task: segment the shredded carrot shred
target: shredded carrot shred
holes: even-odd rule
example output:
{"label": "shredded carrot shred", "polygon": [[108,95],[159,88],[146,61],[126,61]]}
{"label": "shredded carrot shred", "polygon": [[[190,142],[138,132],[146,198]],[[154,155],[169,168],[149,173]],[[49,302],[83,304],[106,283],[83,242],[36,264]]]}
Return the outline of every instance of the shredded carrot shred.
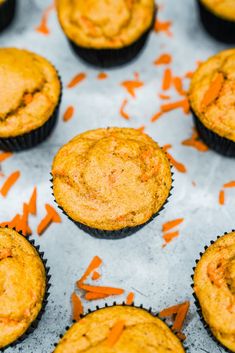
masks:
{"label": "shredded carrot shred", "polygon": [[184,113],[187,114],[190,112],[190,107],[189,102],[187,98],[184,99],[179,101],[173,102],[166,104],[162,105],[161,107],[161,111],[163,112],[167,112],[171,111],[175,109],[182,108]]}
{"label": "shredded carrot shred", "polygon": [[94,281],[98,280],[101,276],[100,273],[99,273],[96,271],[95,270],[92,276],[92,280]]}
{"label": "shredded carrot shred", "polygon": [[179,231],[175,231],[175,232],[168,233],[163,235],[163,237],[166,243],[170,243],[173,239],[179,236]]}
{"label": "shredded carrot shred", "polygon": [[187,171],[186,167],[184,166],[185,165],[175,160],[172,155],[168,152],[166,152],[166,153],[168,157],[168,158],[173,166],[180,172],[182,173],[186,173]]}
{"label": "shredded carrot shred", "polygon": [[28,93],[24,95],[23,98],[24,104],[27,105],[31,103],[33,99],[33,95],[30,93]]}
{"label": "shredded carrot shred", "polygon": [[154,62],[155,65],[163,65],[170,64],[172,61],[172,56],[169,54],[165,54],[167,53],[160,55]]}
{"label": "shredded carrot shred", "polygon": [[61,219],[59,215],[51,205],[47,204],[45,204],[45,207],[47,212],[46,216],[42,219],[37,228],[37,231],[38,235],[42,235],[44,232],[52,222],[59,223],[61,222]]}
{"label": "shredded carrot shred", "polygon": [[106,343],[110,348],[114,346],[116,344],[120,337],[124,329],[125,324],[123,320],[118,320],[112,328],[107,338]]}
{"label": "shredded carrot shred", "polygon": [[88,301],[90,301],[102,299],[109,297],[110,296],[106,294],[91,292],[89,292],[85,294],[84,298]]}
{"label": "shredded carrot shred", "polygon": [[1,189],[1,191],[0,191],[3,197],[6,197],[8,193],[11,188],[16,182],[19,179],[20,175],[20,171],[15,171],[17,172],[13,172],[7,179],[4,183]]}
{"label": "shredded carrot shred", "polygon": [[0,162],[2,162],[9,158],[14,154],[10,152],[2,152],[0,155]]}
{"label": "shredded carrot shred", "polygon": [[97,75],[97,79],[102,80],[103,80],[108,78],[108,74],[103,72],[101,72]]}
{"label": "shredded carrot shred", "polygon": [[126,299],[126,303],[127,305],[131,305],[134,301],[135,294],[132,292],[130,292],[127,297]]}
{"label": "shredded carrot shred", "polygon": [[218,96],[220,92],[224,82],[224,77],[222,73],[217,73],[216,77],[215,78],[212,82],[210,86],[203,97],[201,105],[202,105],[202,110],[205,106],[206,107],[212,103]]}
{"label": "shredded carrot shred", "polygon": [[169,95],[161,94],[161,93],[158,95],[160,99],[167,100],[171,98]]}
{"label": "shredded carrot shred", "polygon": [[145,125],[144,125],[140,126],[140,127],[135,130],[137,130],[143,133],[144,133],[145,129]]}
{"label": "shredded carrot shred", "polygon": [[192,71],[190,71],[186,73],[185,76],[186,78],[191,79],[192,79],[192,78],[194,74],[194,72]]}
{"label": "shredded carrot shred", "polygon": [[129,120],[130,118],[129,116],[124,110],[128,102],[127,99],[124,99],[120,108],[120,114],[125,120]]}
{"label": "shredded carrot shred", "polygon": [[185,91],[184,91],[183,87],[183,83],[181,78],[177,76],[173,78],[173,83],[175,88],[179,95],[184,96],[188,93]]}
{"label": "shredded carrot shred", "polygon": [[235,186],[235,181],[230,181],[232,182],[229,182],[223,185],[223,187],[228,188],[234,188]]}
{"label": "shredded carrot shred", "polygon": [[34,189],[29,202],[28,205],[28,212],[33,215],[36,215],[37,213],[37,203],[36,205],[37,199],[37,187],[34,187]]}
{"label": "shredded carrot shred", "polygon": [[163,113],[161,111],[152,116],[151,121],[151,122],[155,122],[156,121],[161,117]]}
{"label": "shredded carrot shred", "polygon": [[208,147],[200,140],[197,132],[194,128],[193,131],[191,138],[190,136],[190,138],[183,141],[182,140],[182,145],[189,146],[194,148],[201,152],[204,152],[208,151]]}
{"label": "shredded carrot shred", "polygon": [[68,121],[73,117],[74,113],[74,108],[73,106],[69,106],[64,113],[63,117],[63,121],[67,122]]}
{"label": "shredded carrot shred", "polygon": [[41,22],[37,28],[36,27],[36,31],[45,35],[51,34],[50,33],[50,31],[48,27],[48,20],[50,12],[55,8],[54,2],[52,2],[54,3],[47,7],[42,16]]}
{"label": "shredded carrot shred", "polygon": [[224,190],[221,190],[219,193],[219,203],[220,205],[224,205],[225,203],[225,194]]}
{"label": "shredded carrot shred", "polygon": [[73,291],[71,298],[73,310],[73,320],[78,321],[80,320],[81,316],[82,314],[83,316],[83,306],[81,301],[78,295],[74,292]]}
{"label": "shredded carrot shred", "polygon": [[184,220],[184,218],[180,218],[170,221],[167,222],[163,224],[162,229],[163,232],[166,232],[172,229],[181,224]]}
{"label": "shredded carrot shred", "polygon": [[67,84],[67,88],[72,88],[74,87],[83,81],[87,76],[85,73],[82,72],[73,77],[69,83]]}
{"label": "shredded carrot shred", "polygon": [[182,304],[179,304],[172,306],[168,308],[162,310],[159,314],[160,317],[162,318],[166,318],[171,316],[175,314],[177,314],[178,311],[181,305]]}
{"label": "shredded carrot shred", "polygon": [[186,340],[186,335],[185,334],[181,332],[177,332],[176,335],[179,339],[179,340],[183,342],[184,341]]}
{"label": "shredded carrot shred", "polygon": [[172,330],[178,332],[180,332],[181,331],[186,317],[190,306],[190,304],[188,301],[182,304],[181,305],[176,316],[175,322],[174,323],[172,327]]}
{"label": "shredded carrot shred", "polygon": [[138,80],[126,80],[128,81],[123,81],[121,84],[127,91],[131,96],[135,98],[136,97],[136,93],[135,90],[142,87],[144,84],[142,81]]}
{"label": "shredded carrot shred", "polygon": [[168,36],[172,36],[172,32],[170,31],[172,23],[171,21],[166,21],[164,22],[158,20],[158,18],[155,22],[154,29],[157,32],[165,32]]}
{"label": "shredded carrot shred", "polygon": [[83,275],[77,283],[84,283],[84,282],[90,275],[90,274],[102,265],[102,261],[100,257],[99,256],[95,256],[90,263]]}
{"label": "shredded carrot shred", "polygon": [[78,282],[77,281],[77,285],[79,289],[82,289],[88,292],[91,292],[103,294],[111,296],[120,295],[124,293],[124,290],[120,288],[107,287],[101,286],[93,286],[85,284]]}
{"label": "shredded carrot shred", "polygon": [[170,68],[166,68],[168,69],[165,69],[162,82],[162,90],[165,91],[169,89],[171,85],[172,81],[172,72]]}

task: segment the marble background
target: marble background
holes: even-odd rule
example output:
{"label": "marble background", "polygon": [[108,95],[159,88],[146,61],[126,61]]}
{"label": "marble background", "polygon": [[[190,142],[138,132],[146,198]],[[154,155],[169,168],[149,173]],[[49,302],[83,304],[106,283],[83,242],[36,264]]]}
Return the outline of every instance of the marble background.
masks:
{"label": "marble background", "polygon": [[[217,353],[222,351],[207,334],[199,320],[193,302],[190,285],[193,264],[202,248],[218,235],[235,227],[235,190],[226,191],[226,203],[223,207],[218,204],[218,193],[224,183],[235,179],[234,161],[211,152],[202,153],[192,148],[182,146],[181,141],[191,136],[193,123],[190,115],[186,116],[179,110],[172,111],[154,123],[150,123],[151,116],[157,112],[161,103],[157,95],[160,90],[163,68],[152,65],[155,58],[164,52],[172,53],[174,60],[172,67],[175,74],[181,76],[187,71],[195,69],[197,60],[203,60],[226,47],[209,37],[200,26],[195,0],[160,0],[164,6],[159,15],[160,20],[173,20],[173,37],[152,33],[146,49],[137,60],[124,67],[106,71],[110,77],[104,81],[99,81],[95,78],[100,71],[84,64],[72,52],[60,28],[54,10],[50,15],[49,20],[50,36],[44,36],[34,30],[40,22],[43,10],[51,3],[47,0],[20,0],[16,19],[10,28],[0,35],[0,46],[15,46],[30,49],[50,59],[59,70],[65,86],[77,72],[87,72],[88,79],[72,90],[64,89],[59,123],[50,139],[33,150],[16,154],[2,165],[2,170],[7,175],[18,169],[22,172],[21,178],[11,190],[8,197],[0,200],[0,222],[10,219],[21,210],[23,202],[28,200],[35,184],[38,188],[38,218],[31,217],[30,221],[36,241],[44,251],[51,269],[52,285],[47,309],[36,331],[26,340],[14,348],[8,349],[8,353],[47,353],[53,351],[53,343],[57,342],[66,325],[71,324],[71,309],[70,298],[75,282],[81,275],[94,255],[99,255],[104,261],[102,283],[119,286],[136,293],[136,303],[147,307],[151,306],[157,311],[163,308],[189,299],[192,305],[184,328],[190,353],[209,352]],[[131,237],[117,241],[97,240],[84,233],[62,215],[63,221],[60,225],[52,224],[42,237],[38,237],[35,230],[39,221],[45,214],[44,206],[46,202],[53,203],[49,181],[51,162],[58,148],[75,135],[88,129],[111,126],[139,127],[144,124],[148,133],[162,145],[170,143],[173,145],[172,153],[176,159],[185,164],[187,170],[185,174],[175,171],[175,186],[172,197],[164,212],[155,220]],[[185,220],[180,227],[180,236],[163,249],[163,242],[161,229],[163,222],[184,216]],[[131,99],[120,85],[123,80],[132,79],[135,71],[140,72],[140,77],[145,83],[144,87],[138,90],[136,99]],[[129,122],[119,116],[119,109],[124,97],[129,101],[127,110],[131,117]],[[71,121],[64,123],[62,117],[67,106],[73,104],[75,108],[75,115]],[[102,301],[85,304],[85,309],[94,308],[96,304],[102,305]],[[172,91],[172,101],[180,98]],[[114,298],[121,302],[126,296]],[[194,180],[197,186],[191,185]]]}

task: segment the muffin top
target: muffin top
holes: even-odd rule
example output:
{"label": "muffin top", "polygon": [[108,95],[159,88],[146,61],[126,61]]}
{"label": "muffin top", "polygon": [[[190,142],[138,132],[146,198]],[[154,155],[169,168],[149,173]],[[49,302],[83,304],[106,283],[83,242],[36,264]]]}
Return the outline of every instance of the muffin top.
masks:
{"label": "muffin top", "polygon": [[232,49],[223,51],[203,62],[195,72],[193,76],[189,93],[189,98],[191,106],[196,115],[207,128],[222,137],[226,138],[235,142],[235,49]]}
{"label": "muffin top", "polygon": [[119,48],[127,46],[136,41],[144,32],[150,28],[154,15],[154,0],[75,0],[57,0],[57,10],[60,23],[65,33],[73,42],[82,47],[100,49]]}
{"label": "muffin top", "polygon": [[44,58],[34,53],[24,50],[13,48],[1,48],[0,51],[0,137],[4,138],[13,137],[29,132],[42,126],[51,116],[58,103],[60,95],[60,81],[55,68]]}
{"label": "muffin top", "polygon": [[44,265],[39,257],[37,252],[31,244],[22,236],[13,230],[6,228],[0,228],[0,349],[13,342],[21,336],[35,319],[41,309],[46,286],[46,277]]}
{"label": "muffin top", "polygon": [[52,168],[54,196],[57,202],[73,220],[97,229],[108,230],[117,230],[142,224],[149,220],[162,206],[169,195],[172,183],[170,165],[166,156],[157,143],[145,134],[130,128],[108,128],[89,131],[77,136],[61,148],[54,159]]}
{"label": "muffin top", "polygon": [[[183,353],[184,350],[179,340],[161,320],[153,316],[143,309],[133,307],[121,306],[115,306],[99,310],[88,315],[75,324],[69,329],[56,348],[54,353],[70,353],[74,352],[91,353],[109,353],[113,352],[118,353],[143,353],[141,352],[150,353]],[[116,343],[111,348],[108,344],[107,339],[113,327],[120,321],[123,322],[124,328]]]}
{"label": "muffin top", "polygon": [[202,256],[196,267],[194,278],[194,288],[201,307],[204,318],[211,328],[213,333],[221,343],[234,352],[235,352],[235,268],[235,232],[232,232],[218,239],[214,244],[210,246]]}
{"label": "muffin top", "polygon": [[223,18],[224,19],[232,21],[235,21],[235,4],[234,0],[200,0],[209,10],[219,17]]}

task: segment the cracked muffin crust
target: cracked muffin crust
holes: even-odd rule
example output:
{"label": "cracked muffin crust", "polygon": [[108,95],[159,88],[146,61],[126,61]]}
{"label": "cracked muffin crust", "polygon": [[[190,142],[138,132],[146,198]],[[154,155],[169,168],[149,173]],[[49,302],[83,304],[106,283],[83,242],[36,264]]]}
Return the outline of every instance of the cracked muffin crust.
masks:
{"label": "cracked muffin crust", "polygon": [[197,117],[205,127],[220,136],[235,142],[235,49],[228,49],[230,50],[223,51],[210,58],[205,62],[201,64],[194,74],[191,83],[189,94],[190,103],[193,111]]}
{"label": "cracked muffin crust", "polygon": [[234,0],[200,0],[203,5],[205,6],[213,13],[217,16],[223,18],[227,20],[234,21],[235,23],[235,4]]}
{"label": "cracked muffin crust", "polygon": [[194,277],[194,290],[201,307],[203,317],[209,326],[213,334],[222,344],[233,352],[235,352],[235,231],[219,238],[216,242],[207,249],[199,261],[196,267]]}
{"label": "cracked muffin crust", "polygon": [[89,131],[77,136],[61,148],[55,157],[52,168],[54,198],[58,205],[75,221],[100,230],[118,230],[128,227],[134,227],[145,223],[156,213],[160,210],[169,195],[172,183],[170,164],[166,156],[157,143],[145,134],[130,128],[109,128]]}
{"label": "cracked muffin crust", "polygon": [[[101,309],[89,314],[71,327],[60,341],[54,352],[55,353],[70,353],[74,352],[93,353],[109,353],[113,352],[120,353],[144,353],[181,353],[185,352],[183,347],[179,340],[166,325],[166,324],[143,309],[133,307],[121,306],[114,306]],[[107,340],[111,330],[118,321],[122,321],[125,326],[119,338],[113,347],[109,347]]]}
{"label": "cracked muffin crust", "polygon": [[31,324],[36,318],[41,310],[46,288],[46,275],[44,265],[33,246],[21,235],[12,229],[4,228],[0,228],[0,349],[14,342],[25,333]]}
{"label": "cracked muffin crust", "polygon": [[151,26],[155,12],[154,0],[85,0],[56,0],[59,21],[67,37],[81,47],[99,49],[115,49],[126,47],[139,39]]}
{"label": "cracked muffin crust", "polygon": [[50,118],[58,105],[61,91],[60,79],[55,68],[44,58],[34,53],[24,50],[13,48],[1,48],[0,51],[0,138],[7,138],[20,136],[37,129],[44,125]]}

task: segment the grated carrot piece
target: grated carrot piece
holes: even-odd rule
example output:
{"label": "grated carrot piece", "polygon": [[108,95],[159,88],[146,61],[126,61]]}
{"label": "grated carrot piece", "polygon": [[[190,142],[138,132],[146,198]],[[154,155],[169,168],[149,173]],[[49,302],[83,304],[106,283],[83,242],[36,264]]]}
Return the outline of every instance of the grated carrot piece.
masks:
{"label": "grated carrot piece", "polygon": [[170,242],[175,238],[179,236],[179,231],[175,231],[175,232],[168,233],[163,235],[163,237],[166,243],[169,243]]}
{"label": "grated carrot piece", "polygon": [[69,121],[73,116],[74,114],[74,107],[72,106],[68,106],[65,112],[64,111],[63,120],[65,122]]}
{"label": "grated carrot piece", "polygon": [[125,324],[123,320],[120,320],[116,322],[112,328],[107,338],[106,343],[110,348],[114,346],[116,344],[120,337],[124,329]]}
{"label": "grated carrot piece", "polygon": [[163,65],[170,64],[172,61],[172,56],[169,54],[165,53],[161,55],[154,61],[155,66],[156,65]]}
{"label": "grated carrot piece", "polygon": [[89,292],[85,294],[84,298],[88,301],[90,301],[102,299],[109,297],[110,296],[106,294],[91,292]]}
{"label": "grated carrot piece", "polygon": [[191,138],[190,136],[190,138],[183,141],[182,140],[182,145],[189,146],[194,148],[201,152],[205,152],[208,151],[208,147],[200,140],[197,132],[194,128],[193,131]]}
{"label": "grated carrot piece", "polygon": [[37,231],[38,235],[42,235],[44,232],[52,222],[59,223],[61,222],[61,219],[59,215],[55,210],[53,207],[48,204],[45,204],[45,207],[47,212],[46,216],[42,219],[37,228]]}
{"label": "grated carrot piece", "polygon": [[6,197],[8,193],[11,188],[16,182],[20,176],[20,171],[15,171],[17,172],[13,172],[7,179],[4,183],[1,189],[1,191],[0,191],[3,197]]}
{"label": "grated carrot piece", "polygon": [[182,304],[179,304],[172,306],[168,308],[162,310],[159,314],[160,317],[162,318],[166,318],[171,316],[175,314],[177,314],[178,311],[181,305]]}
{"label": "grated carrot piece", "polygon": [[135,294],[132,292],[130,292],[127,297],[126,299],[126,303],[127,305],[131,305],[134,301]]}
{"label": "grated carrot piece", "polygon": [[87,268],[84,273],[80,279],[77,283],[82,283],[89,277],[92,272],[101,266],[103,262],[102,261],[100,257],[98,256],[94,256],[94,257]]}
{"label": "grated carrot piece", "polygon": [[235,181],[230,181],[232,182],[229,182],[223,185],[223,187],[227,188],[231,188],[235,187]]}
{"label": "grated carrot piece", "polygon": [[173,102],[166,104],[162,105],[161,107],[161,111],[163,112],[167,112],[171,111],[175,109],[182,108],[184,113],[187,114],[190,112],[190,106],[187,98],[184,99],[179,101]]}
{"label": "grated carrot piece", "polygon": [[186,167],[184,166],[185,165],[175,160],[172,155],[168,152],[166,152],[167,156],[171,163],[178,171],[182,173],[186,173],[187,171]]}
{"label": "grated carrot piece", "polygon": [[120,114],[124,119],[129,120],[130,118],[129,116],[124,110],[128,102],[127,99],[124,99],[120,108],[119,114],[120,112]]}
{"label": "grated carrot piece", "polygon": [[184,91],[183,87],[183,83],[181,78],[177,76],[173,78],[173,83],[175,88],[179,95],[184,96],[188,93],[185,91]]}
{"label": "grated carrot piece", "polygon": [[81,316],[83,313],[84,312],[82,303],[78,295],[74,292],[73,292],[71,296],[72,306],[73,310],[73,320],[78,321],[80,320]]}
{"label": "grated carrot piece", "polygon": [[166,232],[179,225],[184,221],[184,218],[180,218],[170,221],[167,222],[162,225],[162,231],[165,232]]}
{"label": "grated carrot piece", "polygon": [[141,132],[144,133],[145,129],[145,125],[143,125],[138,128],[135,129]]}
{"label": "grated carrot piece", "polygon": [[2,152],[0,155],[0,162],[2,162],[9,158],[14,154],[10,152]]}
{"label": "grated carrot piece", "polygon": [[42,17],[41,21],[39,25],[36,29],[36,31],[44,35],[49,35],[50,33],[50,31],[48,27],[48,20],[50,12],[55,8],[54,2],[52,2],[54,3],[47,7],[42,16]]}
{"label": "grated carrot piece", "polygon": [[171,85],[172,81],[172,72],[170,68],[166,68],[168,69],[165,69],[162,82],[162,90],[165,91],[169,89]]}
{"label": "grated carrot piece", "polygon": [[96,293],[103,294],[111,296],[116,295],[120,295],[124,293],[124,290],[120,288],[107,287],[103,286],[95,286],[84,284],[81,282],[77,282],[77,285],[79,289],[82,289],[88,292],[92,292]]}
{"label": "grated carrot piece", "polygon": [[71,79],[71,81],[67,84],[67,88],[72,88],[76,86],[84,80],[87,76],[84,72],[80,72],[82,73],[79,73]]}
{"label": "grated carrot piece", "polygon": [[97,76],[98,81],[99,80],[103,80],[108,78],[108,74],[104,72],[100,72]]}
{"label": "grated carrot piece", "polygon": [[98,280],[101,276],[100,273],[99,273],[96,271],[95,271],[92,276],[92,280],[94,281]]}
{"label": "grated carrot piece", "polygon": [[225,203],[225,194],[224,190],[220,190],[219,195],[219,203],[220,205],[224,205]]}
{"label": "grated carrot piece", "polygon": [[190,306],[190,304],[188,301],[182,304],[181,305],[176,316],[176,318],[174,323],[171,330],[179,332],[181,331],[186,317]]}
{"label": "grated carrot piece", "polygon": [[165,32],[168,36],[172,36],[172,32],[170,30],[172,23],[171,21],[159,21],[158,18],[155,22],[154,29],[157,32]]}
{"label": "grated carrot piece", "polygon": [[37,213],[37,204],[36,206],[37,198],[37,187],[35,186],[29,202],[28,205],[28,210],[29,214],[36,215]]}
{"label": "grated carrot piece", "polygon": [[134,99],[136,97],[136,93],[135,90],[142,87],[145,84],[142,81],[138,80],[126,80],[128,81],[123,81],[121,84]]}
{"label": "grated carrot piece", "polygon": [[194,74],[194,72],[192,71],[188,71],[185,75],[186,78],[191,79],[192,79],[192,78]]}
{"label": "grated carrot piece", "polygon": [[158,95],[160,99],[167,100],[171,98],[169,95],[161,94],[161,93]]}
{"label": "grated carrot piece", "polygon": [[207,91],[206,91],[201,103],[202,109],[205,107],[206,107],[212,103],[218,96],[222,88],[224,81],[224,77],[222,73],[217,73],[216,77],[215,78],[212,82],[210,86]]}
{"label": "grated carrot piece", "polygon": [[153,122],[157,121],[163,114],[161,111],[152,116],[151,120],[149,121]]}
{"label": "grated carrot piece", "polygon": [[186,340],[186,335],[181,332],[177,332],[176,335],[179,339],[181,342],[182,340],[182,342]]}

